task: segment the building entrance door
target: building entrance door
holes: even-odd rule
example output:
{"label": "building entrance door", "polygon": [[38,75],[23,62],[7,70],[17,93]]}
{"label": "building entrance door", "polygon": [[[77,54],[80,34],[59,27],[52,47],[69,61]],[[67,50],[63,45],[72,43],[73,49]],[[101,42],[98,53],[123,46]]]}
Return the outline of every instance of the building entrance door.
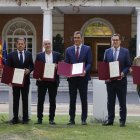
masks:
{"label": "building entrance door", "polygon": [[110,48],[110,44],[103,43],[99,44],[97,42],[96,48],[97,46],[97,61],[103,61],[104,55],[105,50],[109,48]]}
{"label": "building entrance door", "polygon": [[94,74],[97,74],[97,62],[99,61],[103,61],[104,53],[105,49],[109,48],[110,46],[110,37],[85,37],[84,40],[84,44],[91,46],[92,54],[93,58],[93,62],[91,72],[92,76]]}

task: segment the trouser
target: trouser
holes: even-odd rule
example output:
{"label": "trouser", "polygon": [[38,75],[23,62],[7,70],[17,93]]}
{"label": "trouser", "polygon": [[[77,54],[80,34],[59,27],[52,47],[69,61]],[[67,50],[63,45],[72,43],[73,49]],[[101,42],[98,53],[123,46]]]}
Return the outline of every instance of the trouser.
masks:
{"label": "trouser", "polygon": [[29,89],[29,85],[25,85],[27,86],[21,87],[14,86],[13,89],[13,112],[14,118],[12,119],[17,120],[18,120],[19,105],[20,95],[21,94],[22,95],[22,99],[23,113],[23,121],[28,121],[28,99]]}
{"label": "trouser", "polygon": [[55,115],[56,103],[57,88],[58,88],[57,84],[54,82],[44,82],[44,84],[42,84],[38,85],[38,99],[37,110],[37,114],[38,120],[42,120],[43,116],[44,105],[45,97],[47,91],[48,89],[49,101],[49,120],[54,120]]}
{"label": "trouser", "polygon": [[69,81],[69,88],[70,102],[70,106],[69,110],[70,120],[73,121],[75,120],[76,103],[77,94],[77,90],[79,90],[79,91],[81,102],[82,107],[81,107],[82,109],[81,120],[84,121],[87,119],[88,106],[87,105],[87,97],[88,81],[83,77],[75,77],[71,78],[67,81]]}

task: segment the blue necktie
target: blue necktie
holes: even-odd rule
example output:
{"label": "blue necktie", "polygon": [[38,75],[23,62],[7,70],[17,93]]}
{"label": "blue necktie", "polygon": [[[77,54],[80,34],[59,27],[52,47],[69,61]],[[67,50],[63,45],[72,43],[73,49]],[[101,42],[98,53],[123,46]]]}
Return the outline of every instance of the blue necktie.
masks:
{"label": "blue necktie", "polygon": [[23,64],[23,56],[21,51],[20,54],[20,64]]}
{"label": "blue necktie", "polygon": [[114,60],[115,62],[117,59],[117,48],[115,48],[114,55],[113,54]]}

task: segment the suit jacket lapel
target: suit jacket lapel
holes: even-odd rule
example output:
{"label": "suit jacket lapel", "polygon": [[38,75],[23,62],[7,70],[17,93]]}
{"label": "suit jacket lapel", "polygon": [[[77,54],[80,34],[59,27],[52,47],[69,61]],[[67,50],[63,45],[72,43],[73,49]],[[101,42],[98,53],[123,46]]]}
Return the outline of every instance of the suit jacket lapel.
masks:
{"label": "suit jacket lapel", "polygon": [[19,52],[15,51],[15,56],[16,62],[20,62],[18,55],[18,53]]}
{"label": "suit jacket lapel", "polygon": [[111,47],[111,51],[110,56],[112,61],[114,61],[113,50]]}
{"label": "suit jacket lapel", "polygon": [[42,61],[45,63],[46,62],[45,57],[45,52],[43,52],[42,55]]}
{"label": "suit jacket lapel", "polygon": [[56,61],[56,57],[54,52],[52,52],[52,55],[53,63],[57,62]]}
{"label": "suit jacket lapel", "polygon": [[83,59],[81,58],[84,57],[84,53],[85,55],[84,51],[85,53],[84,45],[82,45],[81,48],[79,57],[78,62]]}
{"label": "suit jacket lapel", "polygon": [[27,59],[27,54],[25,50],[24,53],[24,58],[25,56],[24,64]]}
{"label": "suit jacket lapel", "polygon": [[28,58],[28,54],[27,51],[24,51],[24,55],[25,59],[24,60],[24,65],[25,63],[26,62]]}
{"label": "suit jacket lapel", "polygon": [[71,54],[72,54],[75,61],[76,63],[76,59],[75,50],[75,46],[73,46],[71,50]]}
{"label": "suit jacket lapel", "polygon": [[116,60],[120,60],[122,55],[123,55],[122,52],[121,46],[120,49],[118,56],[118,59]]}

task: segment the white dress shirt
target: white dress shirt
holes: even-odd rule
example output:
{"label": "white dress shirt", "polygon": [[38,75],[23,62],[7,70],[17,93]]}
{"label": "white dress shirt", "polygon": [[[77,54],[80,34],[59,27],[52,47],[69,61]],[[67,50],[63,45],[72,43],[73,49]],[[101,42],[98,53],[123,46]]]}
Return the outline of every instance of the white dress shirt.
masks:
{"label": "white dress shirt", "polygon": [[53,63],[53,59],[52,52],[49,54],[45,53],[45,62],[51,64]]}

